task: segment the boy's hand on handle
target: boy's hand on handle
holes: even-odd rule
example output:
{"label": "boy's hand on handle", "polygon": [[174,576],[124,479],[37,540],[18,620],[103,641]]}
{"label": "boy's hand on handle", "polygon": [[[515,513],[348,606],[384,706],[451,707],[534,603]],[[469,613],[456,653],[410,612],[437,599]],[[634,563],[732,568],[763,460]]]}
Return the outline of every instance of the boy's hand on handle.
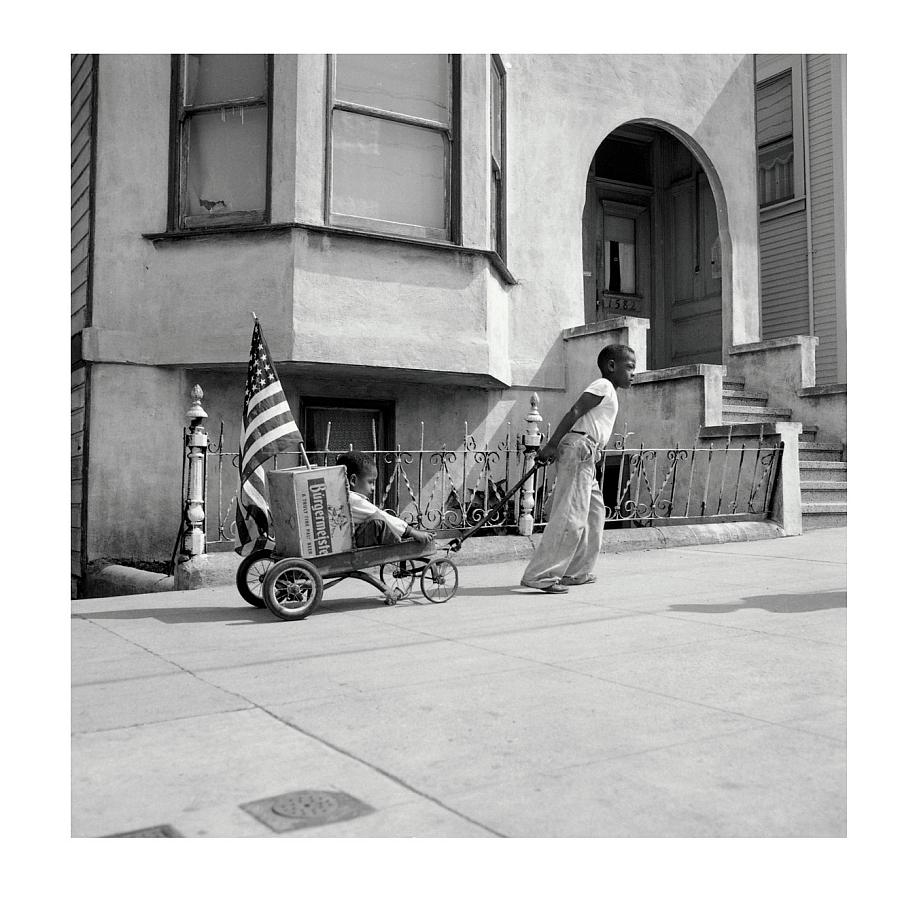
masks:
{"label": "boy's hand on handle", "polygon": [[409,529],[409,536],[419,543],[428,543],[434,540],[434,535],[430,532],[418,530],[411,527]]}
{"label": "boy's hand on handle", "polygon": [[548,443],[541,447],[536,454],[535,461],[538,464],[548,464],[555,461],[557,453],[557,446]]}

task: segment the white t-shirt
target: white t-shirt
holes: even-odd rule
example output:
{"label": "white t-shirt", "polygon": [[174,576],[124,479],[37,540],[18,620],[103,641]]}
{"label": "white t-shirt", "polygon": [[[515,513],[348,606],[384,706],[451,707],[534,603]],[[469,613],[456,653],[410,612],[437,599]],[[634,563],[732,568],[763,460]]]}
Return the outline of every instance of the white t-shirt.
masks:
{"label": "white t-shirt", "polygon": [[383,520],[387,526],[398,538],[402,538],[407,526],[405,521],[379,508],[367,498],[351,489],[349,493],[351,516],[354,529],[363,523],[373,518]]}
{"label": "white t-shirt", "polygon": [[601,402],[578,419],[572,426],[572,430],[584,432],[594,438],[600,448],[605,447],[611,436],[618,411],[618,399],[616,389],[610,381],[601,377],[589,384],[583,392],[594,394],[603,398]]}

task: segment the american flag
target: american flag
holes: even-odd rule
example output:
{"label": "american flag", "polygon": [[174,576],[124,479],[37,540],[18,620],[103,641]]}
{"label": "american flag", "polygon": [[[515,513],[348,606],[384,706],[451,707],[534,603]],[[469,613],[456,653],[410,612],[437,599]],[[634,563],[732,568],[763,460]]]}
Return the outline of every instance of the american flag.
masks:
{"label": "american flag", "polygon": [[275,548],[272,532],[272,521],[268,502],[264,463],[277,453],[283,451],[296,451],[298,442],[302,445],[302,438],[291,413],[258,321],[254,325],[244,398],[239,456],[240,486],[237,499],[236,518],[237,535],[235,550],[243,557],[256,550]]}

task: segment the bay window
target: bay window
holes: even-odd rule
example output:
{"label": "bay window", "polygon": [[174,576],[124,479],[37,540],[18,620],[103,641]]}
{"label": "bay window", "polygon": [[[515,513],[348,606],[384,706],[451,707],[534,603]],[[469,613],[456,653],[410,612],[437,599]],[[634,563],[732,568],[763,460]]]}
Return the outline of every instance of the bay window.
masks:
{"label": "bay window", "polygon": [[336,54],[329,61],[329,104],[327,205],[328,223],[378,232],[457,242],[458,222],[458,60],[450,55]]}
{"label": "bay window", "polygon": [[271,85],[272,57],[260,54],[185,54],[174,57],[173,69],[172,148],[170,161],[171,177],[169,227],[176,230],[232,224],[266,222],[269,214]]}

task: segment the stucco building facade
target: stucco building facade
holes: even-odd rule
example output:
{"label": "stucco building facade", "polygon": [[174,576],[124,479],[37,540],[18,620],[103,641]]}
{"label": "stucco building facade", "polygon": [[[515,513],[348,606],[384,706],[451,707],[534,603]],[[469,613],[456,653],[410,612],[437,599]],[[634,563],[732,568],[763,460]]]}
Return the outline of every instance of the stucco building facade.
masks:
{"label": "stucco building facade", "polygon": [[688,441],[703,427],[763,419],[728,412],[728,378],[739,378],[820,431],[816,440],[845,441],[841,393],[815,396],[815,342],[808,327],[768,342],[761,290],[755,57],[748,55],[584,56],[464,54],[458,57],[226,56],[110,55],[73,57],[73,594],[87,565],[99,559],[166,559],[181,517],[182,433],[191,386],[201,383],[212,432],[221,420],[236,441],[253,311],[258,315],[296,418],[309,443],[322,442],[322,422],[340,419],[350,440],[362,420],[377,419],[378,439],[389,446],[418,443],[423,420],[432,445],[457,443],[466,429],[488,443],[511,421],[518,427],[538,390],[546,422],[557,420],[591,374],[598,349],[610,341],[635,346],[643,375],[619,412],[647,441]]}

